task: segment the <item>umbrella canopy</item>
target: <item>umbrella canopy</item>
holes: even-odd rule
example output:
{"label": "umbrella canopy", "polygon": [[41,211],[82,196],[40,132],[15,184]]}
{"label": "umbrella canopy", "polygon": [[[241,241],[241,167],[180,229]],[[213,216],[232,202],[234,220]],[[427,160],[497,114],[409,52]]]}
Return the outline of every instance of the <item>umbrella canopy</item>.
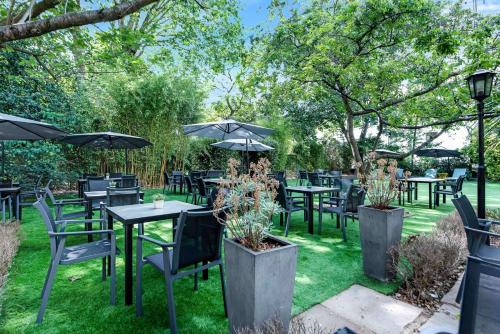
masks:
{"label": "umbrella canopy", "polygon": [[378,158],[379,157],[384,157],[395,158],[399,157],[400,154],[397,152],[392,151],[384,149],[376,149],[375,152]]}
{"label": "umbrella canopy", "polygon": [[143,138],[119,133],[109,132],[98,132],[94,133],[86,133],[69,135],[60,140],[61,142],[81,147],[87,147],[107,149],[136,149],[151,145],[151,143]]}
{"label": "umbrella canopy", "polygon": [[433,148],[431,149],[421,149],[416,152],[416,156],[429,157],[437,158],[450,157],[459,157],[462,155],[459,151],[440,148]]}
{"label": "umbrella canopy", "polygon": [[[60,138],[66,135],[67,133],[50,124],[32,120],[30,119],[14,116],[2,113],[0,113],[0,141],[9,140],[34,140],[55,139]],[[3,142],[2,143],[2,176],[5,175],[5,154]]]}
{"label": "umbrella canopy", "polygon": [[67,133],[50,124],[32,120],[6,114],[0,113],[0,140],[33,140],[56,139],[65,136]]}
{"label": "umbrella canopy", "polygon": [[[217,147],[231,150],[240,151],[247,151],[247,139],[231,139],[212,144],[210,145]],[[265,151],[274,150],[274,148],[254,140],[248,140],[248,151],[257,152],[261,152]]]}
{"label": "umbrella canopy", "polygon": [[230,139],[252,139],[257,140],[265,138],[273,133],[273,129],[266,128],[252,124],[244,123],[230,119],[216,122],[201,123],[197,124],[185,125],[183,127],[185,135],[196,136],[225,140]]}
{"label": "umbrella canopy", "polygon": [[86,147],[102,149],[125,149],[125,170],[128,174],[128,149],[137,149],[152,145],[152,143],[143,138],[114,132],[97,132],[95,133],[86,133],[69,135],[60,140],[62,142],[81,147]]}

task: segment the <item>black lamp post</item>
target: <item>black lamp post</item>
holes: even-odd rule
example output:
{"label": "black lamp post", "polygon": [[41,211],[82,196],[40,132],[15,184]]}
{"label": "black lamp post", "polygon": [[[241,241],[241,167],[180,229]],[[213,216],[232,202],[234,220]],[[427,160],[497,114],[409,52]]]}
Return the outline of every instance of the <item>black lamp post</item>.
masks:
{"label": "black lamp post", "polygon": [[495,72],[484,70],[478,70],[467,78],[471,98],[477,100],[478,116],[478,152],[479,156],[478,160],[477,187],[478,213],[479,218],[485,218],[485,175],[484,152],[484,126],[483,122],[484,116],[484,104],[483,100],[490,96],[493,84],[493,80],[495,76]]}

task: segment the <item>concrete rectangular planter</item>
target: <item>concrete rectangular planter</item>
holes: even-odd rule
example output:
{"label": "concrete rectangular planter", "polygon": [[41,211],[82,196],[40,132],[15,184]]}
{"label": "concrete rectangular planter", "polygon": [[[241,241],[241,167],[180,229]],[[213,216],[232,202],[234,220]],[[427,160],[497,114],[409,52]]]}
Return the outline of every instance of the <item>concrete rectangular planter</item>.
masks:
{"label": "concrete rectangular planter", "polygon": [[276,242],[283,246],[260,252],[254,252],[232,239],[224,239],[224,245],[225,263],[227,275],[227,296],[229,327],[229,333],[235,333],[237,329],[247,328],[254,329],[261,328],[265,323],[276,319],[282,322],[284,326],[284,333],[287,333],[291,315],[292,302],[295,278],[298,249],[296,245],[269,235],[268,239]]}
{"label": "concrete rectangular planter", "polygon": [[393,247],[399,244],[401,238],[404,212],[404,208],[396,207],[385,210],[376,209],[368,206],[360,206],[358,209],[359,215],[360,235],[363,259],[363,268],[366,275],[382,281],[387,281],[393,278],[394,274],[391,268],[391,259],[388,251]]}

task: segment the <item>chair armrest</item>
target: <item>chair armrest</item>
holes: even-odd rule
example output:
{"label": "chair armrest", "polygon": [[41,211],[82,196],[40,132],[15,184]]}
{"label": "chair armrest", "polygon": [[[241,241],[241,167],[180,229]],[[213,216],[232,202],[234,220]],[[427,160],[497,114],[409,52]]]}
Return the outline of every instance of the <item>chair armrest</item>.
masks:
{"label": "chair armrest", "polygon": [[171,243],[167,243],[163,241],[157,240],[150,237],[148,237],[144,235],[139,235],[138,238],[143,240],[148,241],[159,246],[163,248],[171,247],[175,246],[175,242]]}
{"label": "chair armrest", "polygon": [[88,202],[82,199],[76,199],[74,200],[58,200],[58,201],[54,203],[54,205],[60,207],[66,205],[70,205],[85,204]]}
{"label": "chair armrest", "polygon": [[465,226],[463,227],[468,231],[478,234],[480,234],[484,236],[490,236],[500,238],[500,234],[488,231],[475,229]]}
{"label": "chair armrest", "polygon": [[55,224],[69,224],[86,223],[99,222],[103,222],[103,219],[77,219],[75,220],[57,220],[56,219]]}
{"label": "chair armrest", "polygon": [[481,224],[482,223],[486,224],[487,223],[495,225],[500,225],[500,221],[497,221],[489,219],[484,219],[478,218],[478,220]]}
{"label": "chair armrest", "polygon": [[66,236],[81,235],[100,234],[110,234],[114,236],[114,231],[112,230],[94,230],[90,231],[85,231],[65,232],[48,232],[49,236]]}
{"label": "chair armrest", "polygon": [[306,197],[304,196],[287,196],[287,199],[303,199]]}

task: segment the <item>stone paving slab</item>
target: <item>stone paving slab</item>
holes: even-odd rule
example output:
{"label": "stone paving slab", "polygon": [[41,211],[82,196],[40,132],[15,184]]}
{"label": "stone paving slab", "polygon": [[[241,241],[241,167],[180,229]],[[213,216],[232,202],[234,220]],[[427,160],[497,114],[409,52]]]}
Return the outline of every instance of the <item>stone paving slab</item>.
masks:
{"label": "stone paving slab", "polygon": [[431,333],[446,332],[451,334],[458,333],[459,318],[460,314],[460,309],[454,306],[447,304],[443,304],[432,316],[419,330],[420,333]]}
{"label": "stone paving slab", "polygon": [[297,316],[308,328],[315,328],[313,327],[318,326],[323,330],[328,333],[332,333],[336,330],[340,328],[347,327],[354,331],[358,334],[376,334],[376,333],[368,329],[353,323],[350,321],[339,315],[334,313],[322,304],[317,304],[317,305]]}
{"label": "stone paving slab", "polygon": [[360,327],[368,329],[379,334],[398,334],[402,332],[404,328],[413,322],[420,314],[423,311],[417,307],[411,305],[382,294],[368,288],[358,285],[353,285],[348,289],[337,295],[321,303],[326,308],[335,315],[339,316]]}

